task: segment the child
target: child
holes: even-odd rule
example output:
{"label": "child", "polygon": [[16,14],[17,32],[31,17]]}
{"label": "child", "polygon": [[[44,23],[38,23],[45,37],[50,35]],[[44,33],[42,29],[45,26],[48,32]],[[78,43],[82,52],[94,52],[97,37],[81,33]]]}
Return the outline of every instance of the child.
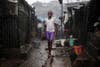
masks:
{"label": "child", "polygon": [[51,55],[52,43],[54,39],[55,35],[55,30],[56,32],[55,28],[56,30],[56,25],[55,18],[53,16],[53,12],[51,11],[48,12],[48,17],[45,21],[46,31],[46,36],[48,43],[49,57]]}

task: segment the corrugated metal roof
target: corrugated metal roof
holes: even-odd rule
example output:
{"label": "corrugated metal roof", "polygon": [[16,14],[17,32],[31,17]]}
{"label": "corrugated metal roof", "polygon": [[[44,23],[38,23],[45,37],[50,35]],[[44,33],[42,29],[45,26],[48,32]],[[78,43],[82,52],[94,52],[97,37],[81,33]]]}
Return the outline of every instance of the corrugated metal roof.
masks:
{"label": "corrugated metal roof", "polygon": [[8,0],[9,2],[18,3],[18,0]]}
{"label": "corrugated metal roof", "polygon": [[84,5],[88,4],[88,1],[84,1],[86,2],[80,2],[68,3],[65,5],[68,7],[73,7],[82,6],[84,3]]}

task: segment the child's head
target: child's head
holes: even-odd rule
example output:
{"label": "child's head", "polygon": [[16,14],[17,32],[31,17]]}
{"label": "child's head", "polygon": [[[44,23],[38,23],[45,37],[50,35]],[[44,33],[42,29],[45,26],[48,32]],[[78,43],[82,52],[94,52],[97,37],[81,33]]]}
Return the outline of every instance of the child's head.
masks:
{"label": "child's head", "polygon": [[52,11],[48,11],[48,18],[51,18],[53,16],[53,12]]}
{"label": "child's head", "polygon": [[79,40],[75,40],[74,43],[75,46],[81,45],[80,44]]}
{"label": "child's head", "polygon": [[72,36],[74,35],[70,35],[70,38],[74,37]]}

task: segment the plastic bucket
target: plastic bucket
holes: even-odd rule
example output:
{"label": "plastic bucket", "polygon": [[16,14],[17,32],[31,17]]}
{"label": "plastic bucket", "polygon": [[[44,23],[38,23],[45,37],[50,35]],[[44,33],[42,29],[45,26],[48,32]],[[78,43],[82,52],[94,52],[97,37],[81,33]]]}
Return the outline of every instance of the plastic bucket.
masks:
{"label": "plastic bucket", "polygon": [[74,46],[74,51],[77,56],[83,55],[84,54],[84,50],[83,46]]}

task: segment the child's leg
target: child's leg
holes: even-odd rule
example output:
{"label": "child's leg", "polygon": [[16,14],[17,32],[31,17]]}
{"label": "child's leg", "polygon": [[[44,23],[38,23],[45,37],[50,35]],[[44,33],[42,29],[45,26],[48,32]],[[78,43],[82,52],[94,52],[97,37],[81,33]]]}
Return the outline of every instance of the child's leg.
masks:
{"label": "child's leg", "polygon": [[48,30],[46,33],[46,38],[48,42],[50,40],[50,36]]}
{"label": "child's leg", "polygon": [[50,54],[51,56],[51,47],[50,36],[50,32],[46,32],[46,36],[48,43],[48,50],[49,54],[48,52],[48,58]]}
{"label": "child's leg", "polygon": [[51,43],[50,45],[50,40],[48,40],[48,47],[49,55],[51,55],[50,51],[51,53],[50,48]]}
{"label": "child's leg", "polygon": [[50,32],[50,41],[53,42],[54,38],[54,32]]}
{"label": "child's leg", "polygon": [[50,49],[49,47],[50,54],[51,56],[52,45],[54,38],[54,32],[50,32]]}

